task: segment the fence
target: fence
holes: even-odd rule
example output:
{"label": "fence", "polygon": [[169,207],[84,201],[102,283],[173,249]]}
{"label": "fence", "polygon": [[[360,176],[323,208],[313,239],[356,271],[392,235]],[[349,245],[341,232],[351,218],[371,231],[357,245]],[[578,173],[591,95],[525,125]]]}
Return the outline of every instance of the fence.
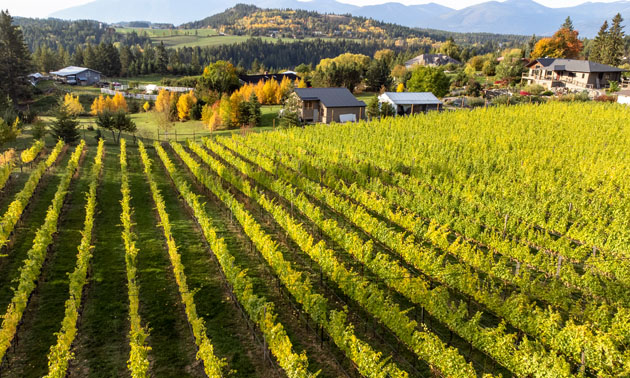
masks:
{"label": "fence", "polygon": [[188,91],[194,90],[194,88],[186,87],[177,87],[163,86],[159,86],[150,84],[148,85],[140,85],[139,84],[138,89],[145,90],[152,90],[150,91],[156,90],[158,91],[163,89],[168,91],[171,92],[190,92]]}
{"label": "fence", "polygon": [[113,90],[105,88],[101,88],[101,93],[109,95],[116,95],[117,93],[121,93],[124,97],[128,98],[132,98],[146,100],[151,100],[155,101],[157,99],[157,95],[144,94],[136,93],[131,93]]}

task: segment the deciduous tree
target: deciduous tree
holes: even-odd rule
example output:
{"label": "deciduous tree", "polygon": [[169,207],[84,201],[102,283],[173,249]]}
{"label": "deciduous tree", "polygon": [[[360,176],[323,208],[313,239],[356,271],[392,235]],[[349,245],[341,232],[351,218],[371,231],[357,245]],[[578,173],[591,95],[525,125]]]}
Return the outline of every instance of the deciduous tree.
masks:
{"label": "deciduous tree", "polygon": [[407,89],[412,92],[431,92],[438,97],[443,97],[449,92],[450,80],[440,68],[424,66],[419,66],[413,70],[411,77],[407,82]]}

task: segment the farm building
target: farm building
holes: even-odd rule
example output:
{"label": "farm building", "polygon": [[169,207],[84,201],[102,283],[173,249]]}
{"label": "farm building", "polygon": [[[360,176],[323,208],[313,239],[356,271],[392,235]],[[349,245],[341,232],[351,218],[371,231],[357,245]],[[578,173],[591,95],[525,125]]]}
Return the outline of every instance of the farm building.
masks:
{"label": "farm building", "polygon": [[285,77],[292,81],[299,80],[299,76],[292,72],[284,72],[286,73],[266,74],[268,73],[256,75],[239,75],[239,79],[242,85],[247,84],[252,84],[256,85],[259,81],[268,81],[274,79],[280,83]]}
{"label": "farm building", "polygon": [[452,58],[447,55],[443,54],[422,54],[405,62],[405,66],[409,69],[416,65],[427,66],[433,66],[431,67],[441,66],[449,64],[454,64],[459,65],[462,63]]}
{"label": "farm building", "polygon": [[610,82],[620,82],[622,73],[626,70],[615,67],[585,60],[548,58],[541,58],[531,62],[527,66],[528,72],[524,73],[522,77],[528,84],[539,84],[548,89],[555,88],[564,88],[576,90],[591,89],[600,89],[608,87]]}
{"label": "farm building", "polygon": [[341,122],[354,122],[365,118],[365,108],[366,104],[362,101],[357,100],[347,88],[299,88],[294,90],[301,102],[300,117],[306,122],[322,123]]}
{"label": "farm building", "polygon": [[74,66],[70,66],[57,71],[50,72],[50,73],[54,79],[73,85],[92,85],[100,82],[101,78],[101,73],[97,71],[87,68]]}
{"label": "farm building", "polygon": [[438,110],[442,103],[437,97],[430,92],[385,92],[378,97],[381,106],[388,104],[394,108],[397,116],[401,116],[406,115],[422,113],[433,110]]}

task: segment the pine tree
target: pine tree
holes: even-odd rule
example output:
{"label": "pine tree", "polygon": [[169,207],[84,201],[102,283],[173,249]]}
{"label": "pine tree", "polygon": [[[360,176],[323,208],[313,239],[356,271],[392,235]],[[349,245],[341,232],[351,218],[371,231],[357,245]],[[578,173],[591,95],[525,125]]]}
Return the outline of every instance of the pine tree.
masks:
{"label": "pine tree", "polygon": [[79,133],[77,129],[79,123],[75,116],[72,115],[64,104],[60,104],[56,114],[56,118],[51,125],[51,130],[55,138],[62,139],[66,143],[71,143],[76,142],[79,138]]}
{"label": "pine tree", "polygon": [[614,66],[618,66],[621,64],[624,53],[624,38],[625,34],[623,30],[624,26],[622,25],[623,19],[620,13],[617,13],[613,19],[612,24],[609,31],[609,34],[606,45],[607,56],[606,63]]}
{"label": "pine tree", "polygon": [[252,92],[247,103],[248,105],[248,117],[249,115],[248,123],[251,127],[255,127],[260,125],[262,115],[260,102],[255,93]]}
{"label": "pine tree", "polygon": [[156,59],[156,68],[159,73],[167,73],[168,61],[168,54],[163,43],[163,41],[161,41],[156,50],[157,50]]}
{"label": "pine tree", "polygon": [[8,11],[0,11],[0,97],[5,98],[9,96],[16,104],[18,100],[30,97],[30,85],[27,79],[28,74],[32,72],[33,66],[31,59],[31,55],[24,41],[21,29],[17,26],[13,25],[13,20]]}
{"label": "pine tree", "polygon": [[570,31],[574,31],[574,27],[571,19],[570,16],[567,16],[567,17],[561,27],[561,28],[566,29],[567,29]]}
{"label": "pine tree", "polygon": [[609,34],[608,33],[608,24],[607,20],[605,20],[593,42],[592,41],[591,50],[589,56],[589,60],[600,63],[603,63],[606,59],[606,46]]}

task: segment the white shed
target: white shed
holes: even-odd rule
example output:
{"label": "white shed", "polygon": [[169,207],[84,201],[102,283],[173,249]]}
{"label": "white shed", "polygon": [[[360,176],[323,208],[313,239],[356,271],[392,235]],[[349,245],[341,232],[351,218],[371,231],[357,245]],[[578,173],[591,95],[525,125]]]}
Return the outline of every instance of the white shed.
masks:
{"label": "white shed", "polygon": [[432,110],[439,110],[439,108],[442,103],[437,97],[430,92],[385,92],[378,97],[380,104],[390,104],[395,109],[396,115],[405,115],[423,113]]}
{"label": "white shed", "polygon": [[630,105],[630,90],[625,90],[617,93],[617,102],[623,104]]}

